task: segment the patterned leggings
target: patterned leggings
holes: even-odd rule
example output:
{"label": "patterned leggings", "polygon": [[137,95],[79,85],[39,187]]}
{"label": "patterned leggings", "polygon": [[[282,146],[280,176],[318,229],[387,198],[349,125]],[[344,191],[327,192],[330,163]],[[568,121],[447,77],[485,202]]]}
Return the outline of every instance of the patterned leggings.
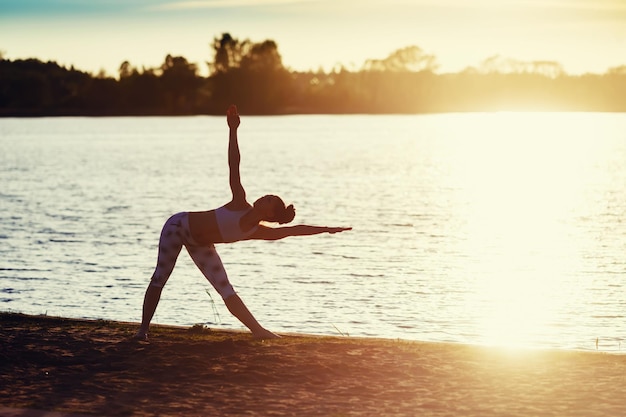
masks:
{"label": "patterned leggings", "polygon": [[173,270],[180,252],[184,245],[196,265],[207,279],[224,299],[236,293],[228,279],[227,275],[220,258],[213,244],[199,246],[191,237],[188,220],[188,213],[182,212],[170,217],[164,225],[160,236],[157,265],[152,277],[150,285],[162,288],[169,278]]}

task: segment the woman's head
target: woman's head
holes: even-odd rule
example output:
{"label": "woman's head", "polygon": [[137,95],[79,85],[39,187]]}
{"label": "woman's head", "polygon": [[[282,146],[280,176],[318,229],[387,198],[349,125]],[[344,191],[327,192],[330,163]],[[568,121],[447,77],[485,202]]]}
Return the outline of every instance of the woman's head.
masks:
{"label": "woman's head", "polygon": [[276,222],[282,224],[291,222],[295,216],[295,209],[292,205],[286,206],[282,199],[280,197],[273,195],[266,195],[254,201],[254,208],[260,212],[263,221]]}

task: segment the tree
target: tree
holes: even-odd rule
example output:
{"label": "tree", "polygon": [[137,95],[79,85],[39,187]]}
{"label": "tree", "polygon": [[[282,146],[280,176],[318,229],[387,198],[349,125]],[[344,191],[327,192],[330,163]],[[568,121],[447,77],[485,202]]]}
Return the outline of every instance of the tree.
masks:
{"label": "tree", "polygon": [[555,61],[533,61],[528,64],[528,72],[536,74],[540,74],[545,76],[549,78],[556,78],[565,74],[565,70],[561,64]]}
{"label": "tree", "polygon": [[478,71],[483,74],[502,73],[511,73],[522,72],[522,62],[512,59],[503,57],[497,54],[487,58],[480,63]]}
{"label": "tree", "polygon": [[626,75],[626,65],[620,65],[622,66],[613,67],[609,68],[606,73],[606,74],[611,75]]}
{"label": "tree", "polygon": [[527,62],[503,57],[499,55],[494,55],[482,61],[479,71],[484,74],[503,73],[515,73],[519,74],[524,73],[539,74],[551,78],[555,78],[564,75],[565,72],[561,64],[555,61],[533,61]]}
{"label": "tree", "polygon": [[364,66],[364,70],[369,71],[411,72],[428,71],[434,72],[439,67],[435,55],[426,54],[419,46],[409,46],[392,52],[387,58],[380,60],[367,60]]}
{"label": "tree", "polygon": [[120,67],[118,71],[120,79],[127,78],[131,76],[132,76],[135,71],[129,62],[130,61],[124,61],[120,66]]}
{"label": "tree", "polygon": [[188,62],[183,56],[173,56],[168,54],[161,68],[161,76],[160,78],[164,95],[164,102],[163,104],[169,113],[178,114],[187,114],[193,112],[197,103],[197,95],[199,84],[197,74],[197,65]]}
{"label": "tree", "polygon": [[274,71],[279,71],[284,69],[282,63],[282,58],[278,51],[277,44],[272,40],[267,40],[261,43],[253,44],[249,51],[242,57],[240,65],[242,69],[253,72]]}
{"label": "tree", "polygon": [[210,91],[212,108],[212,112],[222,112],[230,103],[238,103],[241,109],[249,113],[263,114],[279,112],[286,106],[291,86],[290,74],[283,66],[281,57],[276,42],[268,40],[258,43],[252,43],[247,40],[241,42],[233,38],[228,34],[224,34],[221,39],[215,39],[214,45],[216,61],[210,79]]}
{"label": "tree", "polygon": [[212,46],[214,53],[214,63],[209,63],[209,67],[211,74],[228,72],[230,69],[239,67],[241,61],[243,57],[247,52],[251,44],[249,40],[240,41],[234,38],[229,33],[225,33],[219,38],[214,38]]}

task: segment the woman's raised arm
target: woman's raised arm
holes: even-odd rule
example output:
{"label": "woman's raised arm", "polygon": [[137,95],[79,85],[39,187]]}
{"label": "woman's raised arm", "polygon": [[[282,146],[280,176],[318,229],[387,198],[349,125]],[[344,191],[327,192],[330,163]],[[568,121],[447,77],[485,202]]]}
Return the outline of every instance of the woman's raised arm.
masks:
{"label": "woman's raised arm", "polygon": [[241,206],[247,205],[245,191],[241,183],[240,172],[240,154],[238,142],[237,130],[240,124],[240,119],[236,105],[231,105],[227,111],[227,121],[229,128],[228,162],[229,166],[229,182],[232,194],[232,202],[234,206],[233,208],[238,208]]}

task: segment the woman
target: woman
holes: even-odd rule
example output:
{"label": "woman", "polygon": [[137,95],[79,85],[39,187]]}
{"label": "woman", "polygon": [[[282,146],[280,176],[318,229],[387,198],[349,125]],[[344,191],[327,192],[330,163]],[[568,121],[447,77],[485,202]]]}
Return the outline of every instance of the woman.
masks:
{"label": "woman", "polygon": [[259,324],[232,287],[214,245],[218,243],[231,243],[243,240],[257,239],[262,240],[275,240],[287,237],[342,232],[352,228],[302,225],[287,227],[269,227],[260,223],[265,222],[284,224],[293,220],[295,213],[293,205],[286,206],[278,196],[267,195],[260,198],[251,205],[246,199],[246,193],[240,181],[240,155],[237,135],[240,119],[236,106],[232,105],[227,112],[227,121],[229,128],[228,160],[230,172],[229,179],[233,199],[224,206],[210,211],[177,213],[168,219],[161,232],[157,265],[145,294],[141,327],[135,337],[142,340],[147,340],[149,326],[161,296],[162,289],[172,272],[181,249],[184,245],[197,266],[222,297],[229,311],[247,327],[256,338],[262,339],[279,337]]}

